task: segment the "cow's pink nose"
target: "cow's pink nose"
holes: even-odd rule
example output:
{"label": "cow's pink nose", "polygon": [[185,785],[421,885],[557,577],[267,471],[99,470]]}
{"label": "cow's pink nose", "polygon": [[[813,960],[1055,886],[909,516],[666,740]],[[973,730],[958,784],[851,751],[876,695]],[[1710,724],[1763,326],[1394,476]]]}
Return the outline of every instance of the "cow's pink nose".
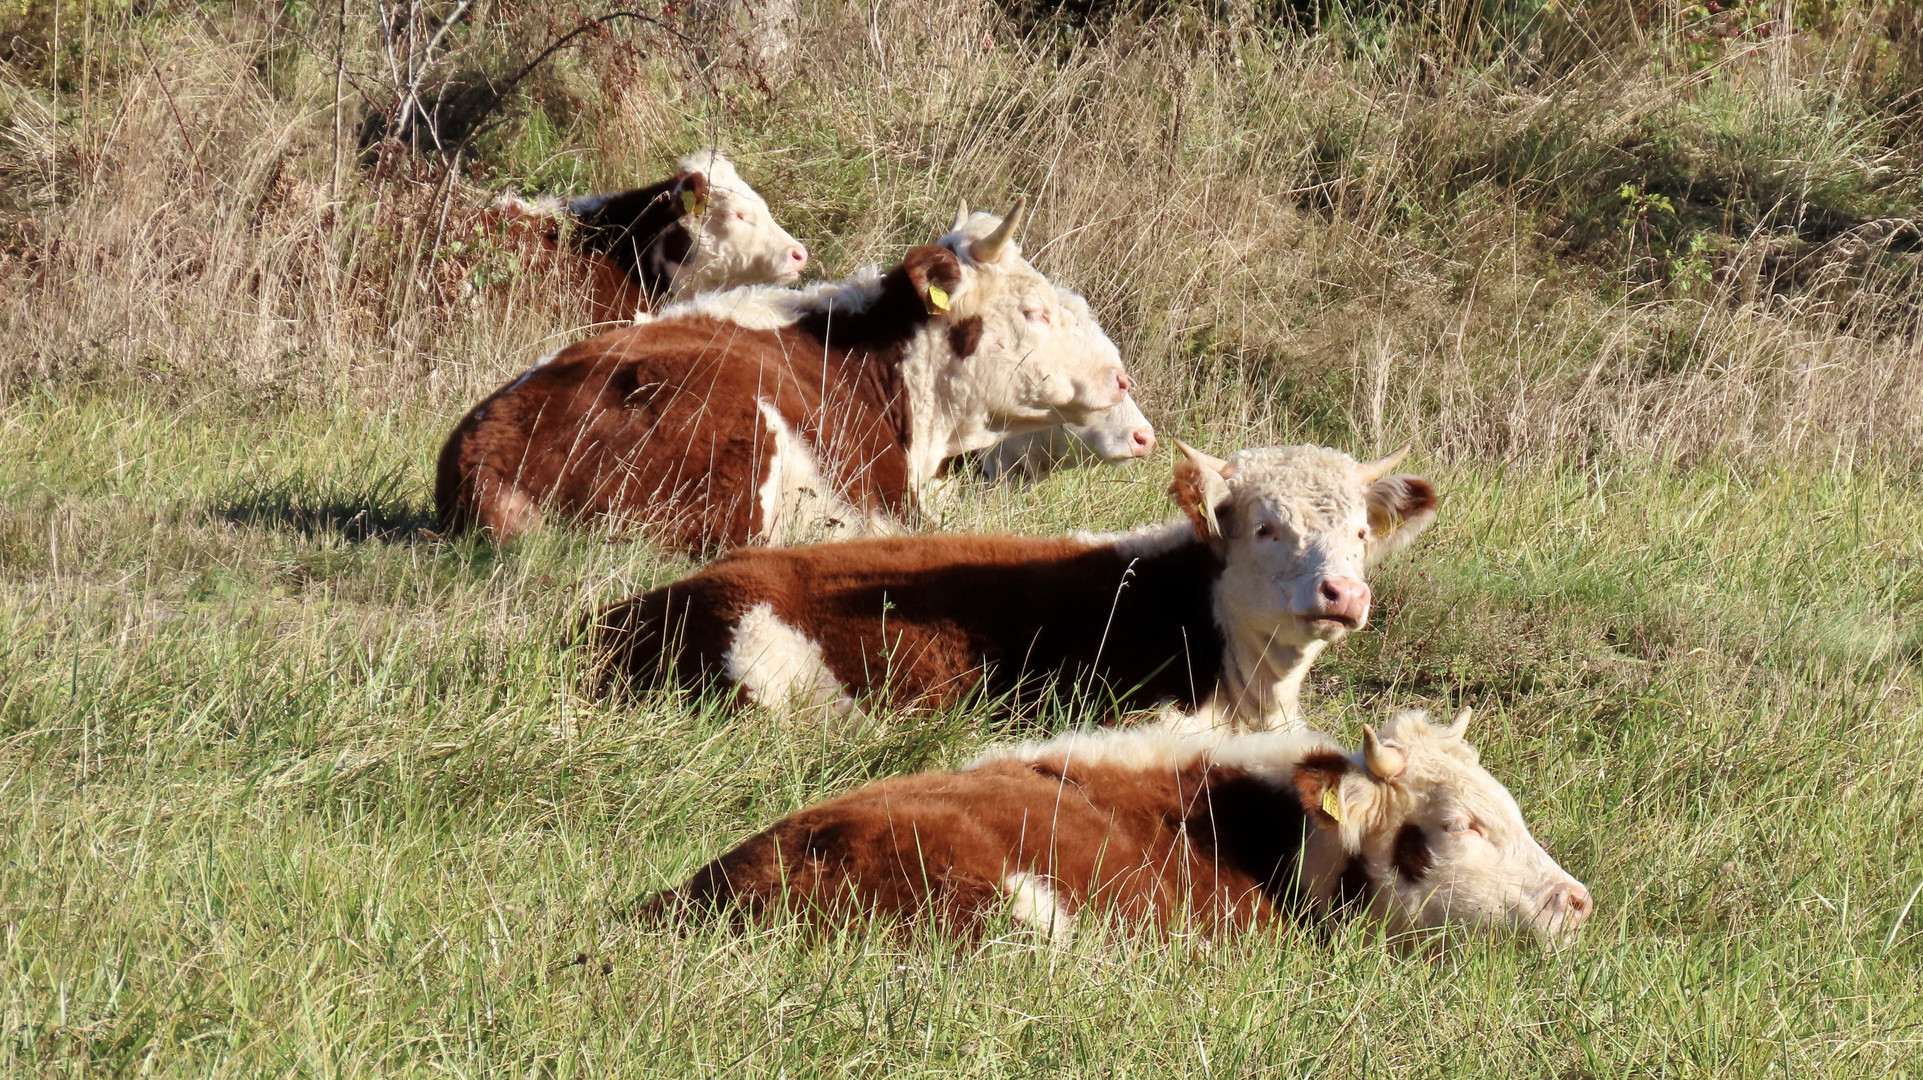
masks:
{"label": "cow's pink nose", "polygon": [[1155,438],[1152,428],[1144,426],[1134,430],[1128,435],[1132,454],[1135,457],[1145,457],[1150,455],[1155,445]]}
{"label": "cow's pink nose", "polygon": [[1120,390],[1125,394],[1131,390],[1133,385],[1132,379],[1123,371],[1117,373],[1117,380]]}
{"label": "cow's pink nose", "polygon": [[1329,578],[1322,581],[1318,588],[1318,596],[1321,602],[1321,609],[1318,613],[1318,618],[1331,619],[1343,623],[1351,628],[1359,628],[1367,619],[1371,595],[1367,585],[1359,580],[1341,578]]}
{"label": "cow's pink nose", "polygon": [[1572,882],[1559,887],[1549,900],[1550,909],[1561,915],[1561,925],[1564,930],[1573,930],[1589,917],[1594,909],[1594,901],[1588,890],[1580,883]]}
{"label": "cow's pink nose", "polygon": [[789,249],[786,259],[790,269],[797,272],[807,265],[808,254],[804,246],[798,244]]}

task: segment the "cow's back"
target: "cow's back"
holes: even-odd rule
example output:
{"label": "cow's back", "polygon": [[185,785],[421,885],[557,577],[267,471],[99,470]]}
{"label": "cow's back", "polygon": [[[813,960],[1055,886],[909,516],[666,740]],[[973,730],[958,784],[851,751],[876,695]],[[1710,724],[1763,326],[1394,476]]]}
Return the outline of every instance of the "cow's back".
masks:
{"label": "cow's back", "polygon": [[660,321],[606,334],[576,344],[502,388],[464,416],[443,449],[437,473],[437,504],[443,528],[483,527],[505,538],[521,531],[527,522],[523,506],[579,518],[609,516],[649,528],[665,542],[691,547],[745,543],[757,525],[756,490],[765,474],[773,446],[756,401],[785,380],[777,335],[709,319]]}
{"label": "cow's back", "polygon": [[1055,910],[1071,918],[1092,903],[1118,919],[1165,922],[1185,915],[1259,924],[1276,914],[1253,877],[1193,843],[1184,821],[1207,809],[1203,769],[1103,770],[1101,776],[1078,776],[1020,761],[997,761],[959,772],[921,774],[881,781],[789,816],[696,871],[684,885],[655,899],[653,911],[728,909],[754,914],[785,907],[819,918],[866,914],[924,918],[967,932],[1007,910],[1022,890],[1045,889]]}

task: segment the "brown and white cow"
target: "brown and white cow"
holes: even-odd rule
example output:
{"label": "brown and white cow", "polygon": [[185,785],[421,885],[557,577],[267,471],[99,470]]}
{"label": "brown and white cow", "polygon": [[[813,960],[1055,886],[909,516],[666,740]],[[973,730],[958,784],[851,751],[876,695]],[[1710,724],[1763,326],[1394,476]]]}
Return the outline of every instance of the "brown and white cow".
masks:
{"label": "brown and white cow", "polygon": [[1421,477],[1390,474],[1402,454],[1363,464],[1336,450],[1310,446],[1242,450],[1223,462],[1179,444],[1172,490],[1187,516],[1128,533],[1051,538],[992,535],[942,535],[869,539],[786,549],[738,550],[692,576],[600,612],[590,621],[591,644],[607,667],[637,682],[722,683],[769,708],[816,708],[847,715],[861,699],[940,706],[974,693],[1029,699],[1049,694],[1078,696],[1110,716],[1162,708],[1186,726],[1296,727],[1302,681],[1323,648],[1366,623],[1371,608],[1366,568],[1412,541],[1435,517],[1435,490]]}
{"label": "brown and white cow", "polygon": [[1011,436],[982,452],[978,460],[983,478],[992,481],[1010,476],[1035,481],[1062,467],[1087,460],[1115,463],[1127,462],[1150,456],[1155,445],[1155,431],[1131,395],[1090,423],[1083,425],[1063,425]]}
{"label": "brown and white cow", "polygon": [[918,497],[948,457],[984,448],[1010,433],[1090,420],[1123,399],[1130,385],[1118,353],[1079,295],[1053,285],[1025,261],[1014,238],[1020,206],[1007,220],[980,213],[963,218],[941,242],[912,249],[890,273],[868,270],[847,281],[802,289],[748,288],[708,294],[617,331],[570,346],[484,400],[460,421],[440,456],[435,495],[443,528],[478,526],[503,539],[520,533],[546,514],[648,526],[663,541],[693,549],[888,530],[891,518],[916,511]]}
{"label": "brown and white cow", "polygon": [[584,296],[593,322],[624,322],[666,304],[704,292],[742,285],[795,282],[808,261],[807,249],[777,223],[764,199],[742,179],[730,160],[716,150],[683,157],[673,178],[639,189],[565,199],[504,196],[495,203],[491,217],[502,225],[531,277],[556,280],[563,291]]}
{"label": "brown and white cow", "polygon": [[821,924],[872,915],[931,922],[962,933],[978,933],[1004,918],[1064,944],[1090,912],[1124,923],[1216,930],[1260,928],[1299,916],[1355,915],[1380,920],[1390,932],[1454,925],[1531,932],[1548,941],[1569,938],[1593,910],[1592,897],[1533,838],[1515,801],[1463,737],[1467,710],[1449,727],[1433,727],[1421,711],[1397,713],[1378,733],[1365,727],[1363,749],[1355,755],[1313,731],[1191,736],[1151,730],[1085,732],[990,753],[963,770],[890,778],[792,814],[701,868],[683,885],[656,897],[642,913],[651,917],[729,912],[749,916],[784,909]]}

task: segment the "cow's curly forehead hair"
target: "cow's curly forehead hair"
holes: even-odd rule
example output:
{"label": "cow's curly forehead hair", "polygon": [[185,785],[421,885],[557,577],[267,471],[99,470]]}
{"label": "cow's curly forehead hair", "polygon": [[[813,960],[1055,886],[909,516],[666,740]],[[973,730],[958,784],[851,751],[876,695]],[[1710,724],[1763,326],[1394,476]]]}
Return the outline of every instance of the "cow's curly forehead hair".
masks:
{"label": "cow's curly forehead hair", "polygon": [[1366,494],[1358,479],[1358,462],[1345,452],[1319,446],[1305,445],[1288,447],[1243,449],[1228,457],[1228,482],[1235,501],[1242,506],[1264,499],[1291,524],[1317,525],[1338,523],[1366,509]]}

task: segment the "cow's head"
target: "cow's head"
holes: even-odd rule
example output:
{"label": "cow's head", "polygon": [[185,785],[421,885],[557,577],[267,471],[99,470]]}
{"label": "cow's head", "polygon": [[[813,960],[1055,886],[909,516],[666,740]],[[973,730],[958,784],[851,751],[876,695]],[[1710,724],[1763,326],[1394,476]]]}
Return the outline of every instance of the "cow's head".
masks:
{"label": "cow's head", "polygon": [[1406,451],[1363,464],[1337,450],[1311,446],[1241,450],[1224,462],[1177,442],[1180,451],[1171,492],[1201,538],[1215,545],[1225,565],[1218,589],[1219,613],[1237,632],[1280,645],[1302,646],[1313,640],[1334,641],[1367,623],[1372,599],[1364,574],[1387,554],[1406,546],[1435,519],[1436,494],[1425,478],[1391,473]]}
{"label": "cow's head", "polygon": [[[1052,284],[1023,258],[1016,236],[1026,205],[1020,201],[1007,218],[961,210],[951,231],[932,247],[914,249],[905,263],[930,316],[950,322],[958,367],[943,382],[972,400],[954,403],[964,411],[984,414],[994,435],[1033,430],[1057,424],[1089,424],[1124,400],[1130,385],[1118,352],[1080,295]],[[993,441],[992,437],[969,448],[977,449]]]}
{"label": "cow's head", "polygon": [[[1512,795],[1479,763],[1477,750],[1462,737],[1470,715],[1465,709],[1451,726],[1435,728],[1421,710],[1398,713],[1378,732],[1366,728],[1363,750],[1355,758],[1309,757],[1295,767],[1292,783],[1318,829],[1311,843],[1340,848],[1341,855],[1309,859],[1324,879],[1331,879],[1359,860],[1373,889],[1368,908],[1398,931],[1450,924],[1528,930],[1547,940],[1568,938],[1594,909],[1591,894],[1534,840]],[[1328,892],[1330,880],[1318,882]]]}
{"label": "cow's head", "polygon": [[717,151],[706,151],[683,158],[668,197],[678,205],[691,242],[674,278],[673,294],[683,296],[746,284],[786,284],[797,280],[809,257],[805,248],[776,222],[765,200],[740,177],[730,160]]}
{"label": "cow's head", "polygon": [[1088,424],[1066,429],[1072,438],[1104,461],[1119,462],[1149,456],[1155,445],[1155,432],[1131,394]]}

